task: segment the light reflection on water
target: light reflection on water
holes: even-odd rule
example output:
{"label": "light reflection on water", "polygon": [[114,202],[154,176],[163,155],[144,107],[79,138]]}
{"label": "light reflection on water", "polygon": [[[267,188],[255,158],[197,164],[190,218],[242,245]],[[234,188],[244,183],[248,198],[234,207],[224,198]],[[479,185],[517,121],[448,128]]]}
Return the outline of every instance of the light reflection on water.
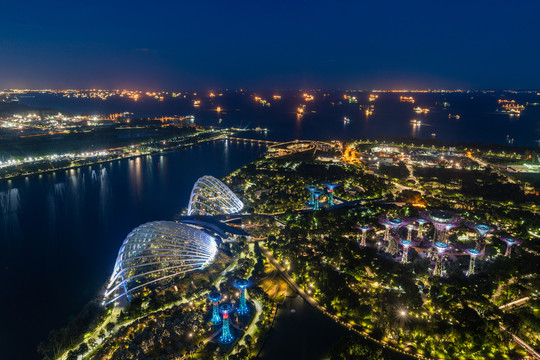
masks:
{"label": "light reflection on water", "polygon": [[[221,142],[196,146],[186,151],[133,159],[34,176],[0,183],[0,282],[9,289],[0,299],[0,308],[8,309],[0,323],[2,358],[37,359],[35,348],[50,330],[65,325],[69,317],[79,313],[87,302],[95,296],[110,274],[119,248],[126,235],[139,224],[154,220],[169,220],[186,206],[191,188],[198,177],[205,175],[221,177],[256,159],[264,149],[256,145],[228,144]],[[26,327],[32,323],[32,332]],[[36,301],[36,293],[40,301]]]}

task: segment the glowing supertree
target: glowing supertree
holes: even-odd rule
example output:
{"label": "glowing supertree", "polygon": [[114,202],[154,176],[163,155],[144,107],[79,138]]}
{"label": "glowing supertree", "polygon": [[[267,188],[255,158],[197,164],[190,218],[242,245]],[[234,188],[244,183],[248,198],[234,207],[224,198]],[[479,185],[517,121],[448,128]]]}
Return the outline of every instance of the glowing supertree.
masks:
{"label": "glowing supertree", "polygon": [[219,324],[221,321],[221,317],[219,314],[219,308],[218,304],[221,299],[221,294],[218,292],[213,292],[209,294],[209,298],[211,302],[213,307],[212,314],[211,322],[214,324]]}
{"label": "glowing supertree", "polygon": [[433,211],[427,211],[422,213],[421,217],[429,221],[434,225],[435,229],[435,234],[432,242],[439,241],[445,241],[446,237],[446,231],[461,224],[461,219],[456,215],[448,211],[442,210],[435,210]]}
{"label": "glowing supertree", "polygon": [[516,245],[521,243],[523,241],[513,238],[504,237],[500,239],[505,242],[507,244],[507,248],[504,256],[510,257],[511,255],[512,246]]}
{"label": "glowing supertree", "polygon": [[477,240],[476,241],[476,247],[478,250],[482,250],[481,249],[485,243],[485,239],[486,235],[495,231],[496,229],[495,227],[485,224],[476,224],[467,222],[465,225],[470,228],[476,231],[479,235]]}
{"label": "glowing supertree", "polygon": [[409,224],[406,226],[407,230],[407,240],[410,242],[412,239],[412,232],[414,228],[414,225],[413,224]]}
{"label": "glowing supertree", "polygon": [[403,253],[401,261],[403,263],[407,263],[408,259],[408,255],[409,247],[411,246],[412,242],[408,240],[402,240],[401,243],[403,247]]}
{"label": "glowing supertree", "polygon": [[442,240],[444,243],[448,243],[448,233],[451,229],[459,227],[461,225],[458,223],[452,223],[447,225],[446,224],[445,230],[442,236],[443,236]]}
{"label": "glowing supertree", "polygon": [[320,189],[316,189],[313,194],[314,198],[314,203],[313,210],[319,210],[320,208],[320,202],[319,204],[320,197],[323,193]]}
{"label": "glowing supertree", "polygon": [[384,240],[388,242],[387,250],[389,254],[395,255],[399,250],[397,241],[394,236],[389,236],[390,228],[397,237],[399,228],[407,224],[405,221],[397,218],[388,218],[382,217],[378,219],[380,223],[385,226],[385,233]]}
{"label": "glowing supertree", "polygon": [[422,218],[419,218],[415,220],[417,221],[419,225],[418,230],[417,237],[422,238],[423,236],[423,228],[424,224],[428,222],[427,220]]}
{"label": "glowing supertree", "polygon": [[235,282],[235,286],[240,290],[240,296],[239,305],[237,309],[237,313],[241,315],[247,314],[249,311],[248,307],[247,307],[245,295],[245,290],[248,285],[248,281],[245,279],[239,279]]}
{"label": "glowing supertree", "polygon": [[467,276],[474,275],[475,273],[475,261],[476,257],[480,254],[480,251],[476,249],[467,249],[466,251],[470,256],[469,269],[467,273]]}
{"label": "glowing supertree", "polygon": [[305,190],[306,188],[310,193],[309,202],[308,200],[308,205],[314,205],[315,201],[314,200],[314,192],[317,188],[316,186],[312,185],[307,185],[309,186],[305,186]]}
{"label": "glowing supertree", "polygon": [[335,187],[339,186],[339,184],[333,183],[327,183],[323,184],[328,188],[328,194],[329,198],[328,203],[329,206],[333,206],[334,204],[334,196],[333,191]]}
{"label": "glowing supertree", "polygon": [[443,261],[444,253],[448,248],[448,244],[447,244],[443,242],[435,242],[434,245],[437,251],[438,255],[437,255],[435,267],[433,273],[434,276],[442,276],[443,272]]}
{"label": "glowing supertree", "polygon": [[371,230],[373,228],[367,225],[363,225],[361,226],[357,226],[357,229],[361,230],[362,232],[360,244],[360,246],[366,247],[367,245],[367,234],[366,236],[367,231]]}
{"label": "glowing supertree", "polygon": [[229,313],[233,311],[233,308],[231,304],[227,303],[222,303],[219,307],[220,312],[221,312],[223,317],[222,332],[219,338],[219,342],[226,344],[231,343],[234,339],[230,331],[229,322]]}

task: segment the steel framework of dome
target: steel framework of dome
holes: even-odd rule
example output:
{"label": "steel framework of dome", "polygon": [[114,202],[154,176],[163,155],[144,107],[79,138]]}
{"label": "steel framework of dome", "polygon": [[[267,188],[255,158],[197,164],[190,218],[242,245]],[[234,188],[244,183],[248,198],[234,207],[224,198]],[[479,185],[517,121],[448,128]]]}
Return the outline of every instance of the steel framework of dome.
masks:
{"label": "steel framework of dome", "polygon": [[106,303],[113,302],[125,295],[128,296],[134,292],[165,279],[186,274],[204,267],[212,261],[217,251],[217,246],[213,237],[206,233],[193,227],[184,224],[168,221],[157,221],[144,224],[134,229],[126,238],[120,248],[113,272],[104,297]]}
{"label": "steel framework of dome", "polygon": [[243,209],[244,205],[240,199],[221,181],[211,176],[203,176],[197,180],[192,190],[189,202],[187,215],[208,215],[208,216],[238,213]]}

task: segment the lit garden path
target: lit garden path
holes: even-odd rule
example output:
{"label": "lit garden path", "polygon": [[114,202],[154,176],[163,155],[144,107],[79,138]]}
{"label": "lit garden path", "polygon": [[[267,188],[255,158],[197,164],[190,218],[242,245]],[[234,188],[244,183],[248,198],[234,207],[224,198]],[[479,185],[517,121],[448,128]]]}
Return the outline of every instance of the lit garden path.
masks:
{"label": "lit garden path", "polygon": [[[119,324],[120,323],[115,324],[114,328],[109,332],[105,330],[106,323],[116,320],[122,309],[119,307],[114,307],[111,313],[98,327],[93,330],[91,335],[86,338],[81,342],[64,352],[58,359],[61,360],[66,360],[69,352],[71,350],[77,349],[82,343],[87,341],[93,337],[96,341],[96,345],[88,350],[86,353],[78,357],[80,359],[85,359],[90,354],[101,346],[108,338],[122,327],[130,325],[134,322],[150,315],[151,314],[145,314],[138,317]],[[209,290],[199,295],[195,295],[188,299],[183,299],[164,306],[153,312],[157,312],[172,308],[172,307],[189,303],[194,301],[207,295],[210,291]],[[238,259],[230,264],[220,275],[216,281],[215,286],[219,287],[225,276],[229,272],[237,265]],[[98,335],[101,330],[105,331],[105,336],[102,340]]]}
{"label": "lit garden path", "polygon": [[419,359],[433,359],[422,355],[406,352],[399,348],[393,346],[389,343],[372,338],[370,335],[362,331],[356,329],[350,324],[343,321],[338,317],[329,313],[321,306],[295,282],[285,269],[269,251],[265,246],[260,245],[261,252],[280,273],[289,284],[308,304],[321,311],[326,315],[330,317],[335,321],[350,330],[360,335],[361,336],[379,344],[380,345],[397,352]]}

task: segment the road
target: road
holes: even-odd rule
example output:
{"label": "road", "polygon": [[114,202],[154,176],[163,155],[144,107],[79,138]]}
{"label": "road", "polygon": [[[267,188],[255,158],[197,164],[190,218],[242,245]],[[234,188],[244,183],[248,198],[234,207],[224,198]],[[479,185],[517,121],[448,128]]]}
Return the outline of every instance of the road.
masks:
{"label": "road", "polygon": [[514,334],[510,333],[503,325],[500,325],[500,329],[509,333],[512,337],[514,341],[515,342],[519,345],[523,347],[534,359],[540,360],[540,354],[533,348],[518,337]]}
{"label": "road", "polygon": [[528,297],[524,297],[524,298],[519,299],[508,303],[499,307],[499,309],[503,310],[508,309],[514,307],[520,306],[524,304],[530,300],[532,298]]}

